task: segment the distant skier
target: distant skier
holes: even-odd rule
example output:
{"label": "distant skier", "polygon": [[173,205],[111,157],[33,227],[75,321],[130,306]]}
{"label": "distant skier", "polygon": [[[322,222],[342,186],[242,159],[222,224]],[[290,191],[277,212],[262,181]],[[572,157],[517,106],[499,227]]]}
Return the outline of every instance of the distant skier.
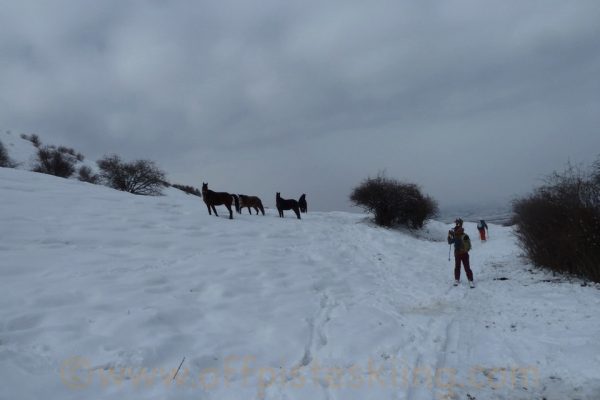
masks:
{"label": "distant skier", "polygon": [[454,271],[455,281],[454,286],[456,286],[460,283],[461,263],[462,262],[471,288],[474,288],[473,275],[469,262],[469,252],[471,248],[471,244],[469,236],[464,232],[462,219],[458,218],[455,222],[455,227],[448,232],[448,244],[454,244],[455,267]]}
{"label": "distant skier", "polygon": [[481,241],[486,241],[487,239],[488,233],[487,235],[488,229],[488,227],[485,221],[483,219],[481,220],[480,220],[477,226],[477,228],[479,232]]}

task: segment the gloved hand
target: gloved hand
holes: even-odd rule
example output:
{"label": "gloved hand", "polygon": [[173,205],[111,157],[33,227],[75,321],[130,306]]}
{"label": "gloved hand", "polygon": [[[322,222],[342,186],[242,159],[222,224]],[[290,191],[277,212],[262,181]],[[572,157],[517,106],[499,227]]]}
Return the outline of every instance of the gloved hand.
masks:
{"label": "gloved hand", "polygon": [[449,244],[453,244],[455,239],[454,238],[454,232],[453,230],[449,230],[447,239],[448,243]]}

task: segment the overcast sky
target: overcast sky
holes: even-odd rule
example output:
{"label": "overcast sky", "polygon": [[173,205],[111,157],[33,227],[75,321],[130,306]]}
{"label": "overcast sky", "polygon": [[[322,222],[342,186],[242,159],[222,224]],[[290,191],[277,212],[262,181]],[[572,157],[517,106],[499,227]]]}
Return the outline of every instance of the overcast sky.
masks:
{"label": "overcast sky", "polygon": [[590,164],[600,153],[600,0],[406,1],[246,1],[0,0],[0,129],[39,134],[46,143],[70,145],[94,160],[106,153],[116,152],[126,159],[145,158],[156,160],[172,181],[198,186],[205,180],[213,190],[260,195],[266,204],[273,205],[276,190],[289,199],[306,192],[310,210],[348,210],[348,193],[359,181],[384,169],[389,176],[418,183],[445,208],[458,205],[502,203],[531,190],[544,175],[570,162]]}

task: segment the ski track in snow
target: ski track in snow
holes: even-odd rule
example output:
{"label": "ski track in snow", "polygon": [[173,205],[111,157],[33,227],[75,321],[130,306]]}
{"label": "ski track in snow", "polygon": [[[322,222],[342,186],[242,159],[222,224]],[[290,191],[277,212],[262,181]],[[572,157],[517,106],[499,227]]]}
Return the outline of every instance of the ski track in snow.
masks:
{"label": "ski track in snow", "polygon": [[[0,169],[0,192],[2,196],[0,249],[3,259],[0,271],[0,370],[4,383],[0,399],[72,398],[263,399],[549,399],[600,399],[599,291],[596,285],[584,286],[532,268],[521,259],[510,228],[491,226],[491,240],[485,244],[474,239],[471,261],[477,287],[469,290],[464,275],[461,285],[453,288],[453,261],[448,263],[447,225],[432,221],[418,238],[404,232],[374,227],[363,215],[339,212],[306,214],[300,222],[290,215],[281,220],[271,208],[265,216],[235,215],[232,222],[220,208],[220,218],[208,215],[202,200],[170,188],[164,198],[137,197],[96,186],[23,171]],[[78,370],[81,378],[93,377],[89,385],[75,389],[64,383],[65,361],[80,356],[86,361]],[[511,383],[511,368],[534,367],[539,377],[538,384]],[[147,385],[137,384],[137,371],[143,368],[156,369],[156,383]],[[214,387],[201,380],[201,371],[215,371],[220,380]],[[186,359],[175,383],[168,380],[185,355]],[[477,238],[474,224],[465,224],[472,238]],[[455,384],[447,386],[450,371],[456,371]],[[125,371],[119,385],[114,380],[121,370]]]}

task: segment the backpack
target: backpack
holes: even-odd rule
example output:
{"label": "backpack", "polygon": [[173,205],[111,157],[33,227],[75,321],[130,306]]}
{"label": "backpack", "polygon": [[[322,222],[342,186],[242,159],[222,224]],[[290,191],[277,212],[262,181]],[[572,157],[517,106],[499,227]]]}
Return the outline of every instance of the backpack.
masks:
{"label": "backpack", "polygon": [[455,254],[460,254],[464,252],[467,252],[471,250],[471,244],[469,236],[460,228],[461,230],[459,233],[454,230],[450,230],[448,236],[448,244],[454,244]]}
{"label": "backpack", "polygon": [[471,249],[471,244],[469,236],[466,233],[463,238],[463,247],[466,252],[469,252]]}

